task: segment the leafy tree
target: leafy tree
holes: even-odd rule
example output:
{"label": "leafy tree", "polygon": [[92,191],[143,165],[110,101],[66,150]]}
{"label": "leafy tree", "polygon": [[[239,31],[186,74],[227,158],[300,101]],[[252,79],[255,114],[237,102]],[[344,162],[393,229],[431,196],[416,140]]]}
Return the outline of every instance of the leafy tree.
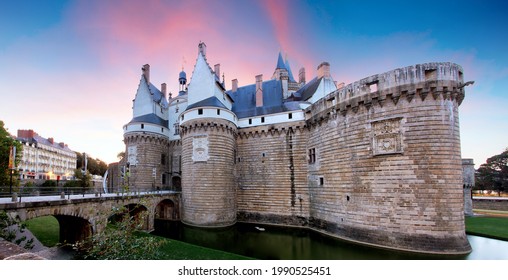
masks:
{"label": "leafy tree", "polygon": [[74,173],[74,175],[76,179],[78,188],[85,191],[91,188],[92,184],[91,183],[92,177],[90,173],[88,172],[83,173],[81,169],[76,169]]}
{"label": "leafy tree", "polygon": [[[10,184],[10,171],[8,168],[10,148],[12,146],[16,146],[16,156],[15,160],[16,166],[18,166],[22,156],[22,148],[23,148],[22,144],[17,141],[13,138],[10,135],[4,126],[4,122],[0,120],[0,186],[6,186]],[[13,178],[13,185],[17,185],[17,181],[18,173],[16,169]]]}
{"label": "leafy tree", "polygon": [[0,239],[2,238],[8,242],[12,242],[20,246],[24,242],[25,242],[23,246],[26,249],[32,249],[34,245],[33,246],[34,238],[27,239],[27,237],[22,235],[18,238],[18,232],[22,233],[26,230],[26,225],[20,222],[19,216],[14,217],[14,218],[9,215],[4,211],[0,211]]}
{"label": "leafy tree", "polygon": [[153,237],[144,237],[136,235],[136,232],[141,230],[147,214],[145,213],[138,216],[132,216],[125,207],[118,209],[113,209],[113,216],[118,218],[108,221],[108,225],[104,231],[93,235],[90,239],[83,242],[77,243],[75,247],[85,259],[104,260],[147,260],[164,259],[164,254],[158,249],[167,242]]}
{"label": "leafy tree", "polygon": [[121,161],[125,156],[125,152],[123,151],[117,154],[117,156],[118,160]]}
{"label": "leafy tree", "polygon": [[[108,168],[108,165],[103,161],[98,158],[95,159],[87,155],[87,170],[93,175],[98,175],[103,176]],[[81,169],[84,165],[84,154],[82,153],[77,152],[77,167]]]}
{"label": "leafy tree", "polygon": [[482,164],[478,169],[475,174],[475,178],[477,187],[482,190],[490,190],[498,192],[499,197],[502,192],[508,191],[508,147],[505,151],[500,154],[491,157],[487,159],[486,163]]}

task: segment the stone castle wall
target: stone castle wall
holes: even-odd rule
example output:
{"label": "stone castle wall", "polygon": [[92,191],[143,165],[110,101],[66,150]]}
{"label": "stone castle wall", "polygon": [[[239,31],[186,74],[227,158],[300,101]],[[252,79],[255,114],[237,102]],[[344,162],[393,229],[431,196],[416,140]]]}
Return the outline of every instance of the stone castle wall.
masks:
{"label": "stone castle wall", "polygon": [[306,145],[307,139],[303,121],[284,124],[249,128],[239,130],[239,136],[237,142],[238,149],[236,163],[236,173],[238,188],[237,192],[238,202],[238,220],[247,222],[276,223],[295,225],[307,225],[309,210],[309,194],[307,186],[306,161]]}
{"label": "stone castle wall", "polygon": [[[459,78],[461,71],[459,66],[447,64],[423,65],[420,69],[400,69],[364,80],[332,93],[312,106],[307,110],[309,131],[308,149],[316,149],[316,163],[309,165],[309,182],[311,202],[310,217],[310,226],[341,237],[374,245],[407,250],[429,252],[464,253],[471,249],[464,233],[464,213],[458,113],[458,105],[463,97]],[[369,88],[376,80],[378,90],[371,92]],[[321,178],[322,185],[311,184],[314,178]],[[391,87],[386,86],[385,80],[390,81]],[[403,79],[398,83],[393,82],[398,78]]]}
{"label": "stone castle wall", "polygon": [[187,224],[198,226],[211,227],[229,226],[235,223],[237,210],[236,201],[236,187],[234,171],[234,162],[236,146],[236,126],[227,120],[215,119],[211,120],[197,119],[185,123],[181,126],[182,148],[182,221]]}
{"label": "stone castle wall", "polygon": [[366,78],[331,93],[305,110],[306,121],[238,129],[228,121],[217,119],[211,120],[201,119],[190,121],[181,127],[182,144],[170,146],[170,153],[174,152],[171,172],[175,173],[175,160],[181,156],[182,186],[182,219],[185,223],[201,226],[227,226],[237,221],[306,226],[341,238],[376,246],[429,253],[464,254],[471,250],[465,234],[463,193],[458,108],[464,97],[462,68],[452,63],[430,63],[403,68]]}
{"label": "stone castle wall", "polygon": [[[169,184],[170,177],[169,174],[169,159],[168,150],[169,142],[167,138],[156,134],[145,132],[133,132],[125,135],[124,141],[126,145],[126,162],[130,162],[130,176],[125,178],[124,185],[128,185],[131,191],[150,191],[160,189],[165,189]],[[162,177],[167,176],[164,183]]]}

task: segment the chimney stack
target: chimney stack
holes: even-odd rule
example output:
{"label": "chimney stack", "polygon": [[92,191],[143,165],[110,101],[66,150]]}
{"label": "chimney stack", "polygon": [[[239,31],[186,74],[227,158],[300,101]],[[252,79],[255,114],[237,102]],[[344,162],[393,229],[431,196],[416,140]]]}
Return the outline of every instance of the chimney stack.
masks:
{"label": "chimney stack", "polygon": [[301,84],[305,84],[306,82],[305,73],[305,69],[303,66],[299,71],[299,83]]}
{"label": "chimney stack", "polygon": [[204,42],[200,42],[198,46],[199,52],[200,53],[202,54],[205,59],[206,57],[206,44]]}
{"label": "chimney stack", "polygon": [[150,66],[149,64],[145,64],[142,68],[142,72],[147,82],[150,83]]}
{"label": "chimney stack", "polygon": [[161,86],[161,93],[163,94],[164,98],[165,99],[166,99],[167,87],[166,83],[162,83]]}
{"label": "chimney stack", "polygon": [[50,137],[52,138],[48,138],[48,141],[52,144],[54,144],[54,138]]}
{"label": "chimney stack", "polygon": [[17,136],[20,138],[34,138],[35,135],[38,135],[32,130],[18,130],[17,132]]}
{"label": "chimney stack", "polygon": [[317,69],[318,73],[318,78],[322,78],[324,77],[329,78],[330,76],[330,64],[327,62],[322,62],[318,67]]}
{"label": "chimney stack", "polygon": [[237,79],[233,79],[232,82],[232,92],[236,92],[238,88],[238,81]]}
{"label": "chimney stack", "polygon": [[262,83],[263,81],[262,74],[256,76],[256,107],[262,107],[263,105],[263,98]]}
{"label": "chimney stack", "polygon": [[215,64],[214,66],[214,70],[216,77],[220,79],[220,64]]}

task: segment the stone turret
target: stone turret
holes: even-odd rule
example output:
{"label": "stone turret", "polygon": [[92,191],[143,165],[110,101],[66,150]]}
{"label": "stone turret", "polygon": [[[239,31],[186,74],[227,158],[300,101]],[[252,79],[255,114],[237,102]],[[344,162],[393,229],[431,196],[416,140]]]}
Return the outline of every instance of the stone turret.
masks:
{"label": "stone turret", "polygon": [[[219,68],[217,63],[213,72],[204,58],[203,43],[200,43],[198,56],[191,83],[188,90],[189,105],[180,117],[180,134],[182,146],[182,222],[190,225],[204,227],[217,227],[230,226],[236,222],[236,187],[234,175],[234,154],[236,149],[237,119],[235,114],[230,110],[232,101],[227,95],[218,81]],[[215,87],[204,88],[199,84],[215,85]]]}

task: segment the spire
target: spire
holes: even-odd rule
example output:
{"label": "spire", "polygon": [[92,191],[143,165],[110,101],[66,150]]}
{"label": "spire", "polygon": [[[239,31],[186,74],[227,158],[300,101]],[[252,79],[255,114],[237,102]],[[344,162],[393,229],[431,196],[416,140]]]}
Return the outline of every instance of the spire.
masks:
{"label": "spire", "polygon": [[286,68],[288,72],[289,80],[291,82],[296,82],[293,76],[290,66],[289,62],[287,58],[287,54],[286,57],[285,63],[286,67]]}
{"label": "spire", "polygon": [[277,64],[276,69],[286,69],[286,66],[282,57],[282,56],[281,52],[279,52]]}

